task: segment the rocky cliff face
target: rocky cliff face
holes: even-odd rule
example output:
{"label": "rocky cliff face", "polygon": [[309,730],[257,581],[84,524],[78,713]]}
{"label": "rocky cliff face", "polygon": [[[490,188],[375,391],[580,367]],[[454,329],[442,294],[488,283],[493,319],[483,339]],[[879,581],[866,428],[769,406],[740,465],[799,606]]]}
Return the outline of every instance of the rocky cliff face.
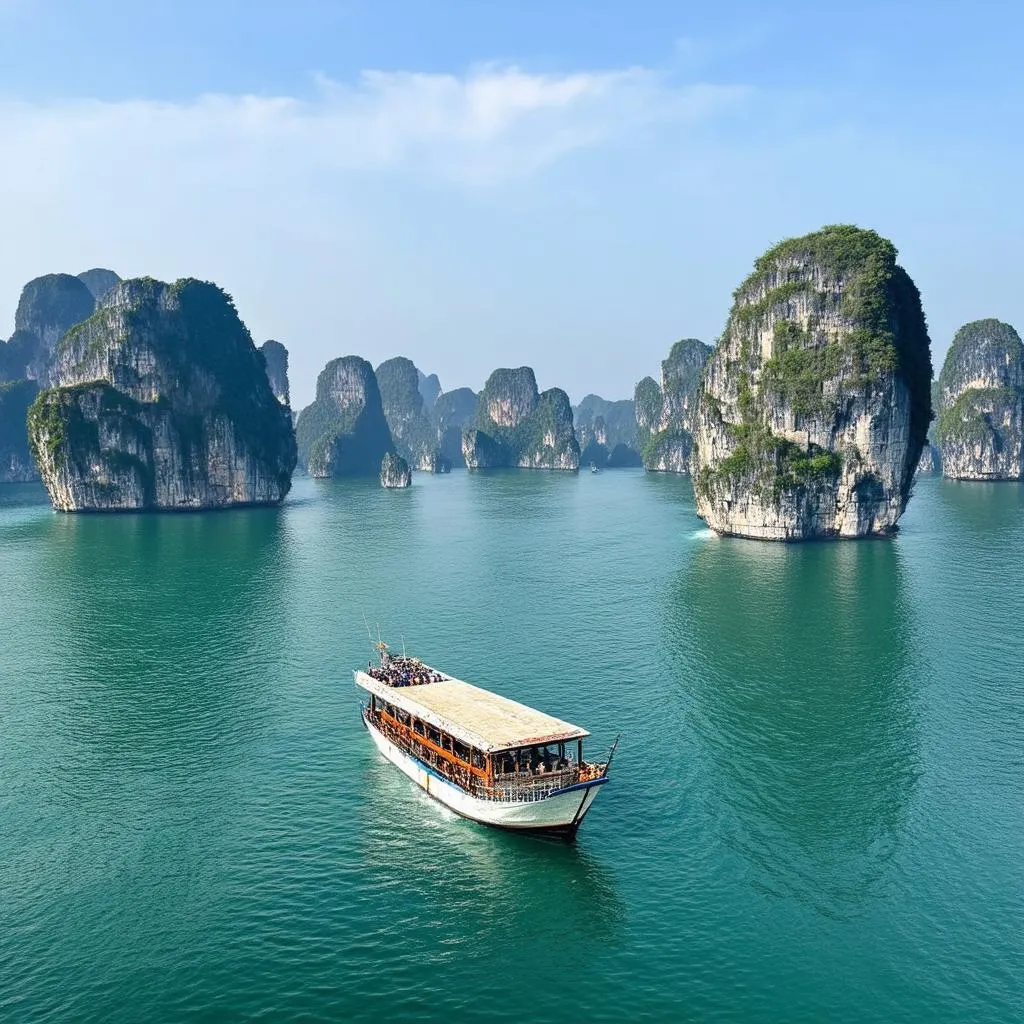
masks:
{"label": "rocky cliff face", "polygon": [[98,311],[63,337],[54,362],[55,387],[40,393],[29,411],[29,435],[34,457],[55,508],[61,511],[98,510],[182,510],[279,503],[289,490],[296,454],[289,414],[272,396],[260,357],[228,296],[214,285],[189,279],[168,285],[150,278],[121,282],[105,297]]}
{"label": "rocky cliff face", "polygon": [[315,401],[301,412],[295,425],[300,457],[313,477],[378,476],[384,456],[395,449],[383,410],[380,392],[372,366],[359,356],[347,356],[330,361],[318,377]]}
{"label": "rocky cliff face", "polygon": [[422,375],[411,361],[404,357],[395,357],[380,364],[376,371],[384,411],[397,452],[416,469],[431,472],[445,467],[439,449],[436,427],[426,412],[420,386]]}
{"label": "rocky cliff face", "polygon": [[265,341],[259,348],[265,360],[267,376],[272,390],[279,402],[286,406],[290,406],[289,382],[288,377],[288,350],[283,344],[273,339]]}
{"label": "rocky cliff face", "polygon": [[78,279],[84,283],[98,303],[121,279],[118,274],[111,270],[103,268],[93,268],[77,275]]}
{"label": "rocky cliff face", "polygon": [[[79,278],[65,274],[51,274],[30,281],[23,289],[15,315],[15,333],[24,337],[24,344],[32,349],[24,370],[27,378],[37,380],[43,385],[50,383],[53,378],[53,364],[58,343],[63,335],[72,327],[91,316],[95,308],[95,299],[91,291]],[[35,339],[30,345],[28,337]]]}
{"label": "rocky cliff face", "polygon": [[704,373],[697,420],[695,489],[698,512],[716,532],[773,540],[851,537],[891,533],[904,510],[931,418],[929,341],[917,287],[896,263],[896,249],[876,233],[839,225],[781,243],[759,259],[752,274],[739,286],[725,331]]}
{"label": "rocky cliff face", "polygon": [[677,341],[662,364],[660,385],[648,376],[638,383],[634,397],[638,439],[644,467],[649,471],[689,473],[691,465],[698,393],[704,367],[712,352],[711,347],[693,338]]}
{"label": "rocky cliff face", "polygon": [[433,408],[442,391],[439,379],[436,374],[425,375],[417,369],[418,389],[422,397],[424,410],[428,416],[432,414]]}
{"label": "rocky cliff face", "polygon": [[478,405],[478,395],[469,388],[458,388],[451,391],[441,393],[435,401],[432,412],[437,431],[438,445],[442,459],[451,466],[465,466],[465,461],[462,454],[462,437],[464,429],[472,425],[476,417]]}
{"label": "rocky cliff face", "polygon": [[533,369],[522,367],[517,369],[500,369],[491,374],[480,397],[475,424],[463,433],[462,451],[466,464],[470,469],[508,467],[577,470],[581,451],[573,429],[571,404],[564,390],[553,388],[539,395]]}
{"label": "rocky cliff face", "polygon": [[573,409],[574,419],[574,429],[581,448],[581,464],[588,465],[593,464],[600,468],[608,467],[639,466],[641,462],[638,449],[635,407],[633,400],[609,401],[590,393]]}
{"label": "rocky cliff face", "polygon": [[402,488],[411,486],[412,473],[409,466],[405,459],[394,452],[389,452],[382,459],[380,470],[380,484],[386,488]]}
{"label": "rocky cliff face", "polygon": [[927,475],[932,475],[940,472],[942,467],[940,451],[933,445],[926,442],[923,447],[916,471],[916,475],[922,476]]}
{"label": "rocky cliff face", "polygon": [[0,382],[0,483],[19,483],[38,479],[38,474],[29,450],[26,422],[29,408],[39,392],[38,385],[33,381]]}
{"label": "rocky cliff face", "polygon": [[951,478],[965,480],[1018,480],[1024,478],[1024,345],[1013,327],[993,318],[963,325],[955,336],[946,357],[938,383],[940,411],[935,433],[941,449],[943,474]]}
{"label": "rocky cliff face", "polygon": [[7,342],[0,341],[0,382],[27,379],[28,368],[38,351],[41,344],[33,333],[18,330]]}

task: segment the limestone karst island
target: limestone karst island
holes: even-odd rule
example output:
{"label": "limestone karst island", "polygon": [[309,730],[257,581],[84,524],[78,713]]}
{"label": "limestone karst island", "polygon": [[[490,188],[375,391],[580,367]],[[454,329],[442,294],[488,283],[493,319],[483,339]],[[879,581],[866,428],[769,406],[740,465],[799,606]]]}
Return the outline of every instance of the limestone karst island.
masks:
{"label": "limestone karst island", "polygon": [[0,1024],[1024,1024],[1024,246],[1024,1],[683,3],[666,0],[0,0]]}
{"label": "limestone karst island", "polygon": [[294,470],[319,478],[366,477],[389,489],[410,487],[414,474],[509,469],[566,471],[640,468],[651,473],[692,475],[696,512],[717,533],[755,539],[793,541],[869,537],[895,532],[918,475],[939,471],[957,481],[1024,479],[1024,346],[1013,327],[996,319],[972,321],[956,331],[937,380],[933,380],[930,341],[919,293],[890,242],[871,230],[839,225],[778,243],[759,257],[736,291],[722,334],[713,346],[691,337],[672,344],[657,379],[643,375],[627,400],[588,394],[574,407],[561,387],[540,391],[532,367],[495,369],[478,392],[464,385],[449,390],[403,355],[376,366],[356,354],[335,358],[319,373],[314,403],[292,412],[288,348],[275,339],[256,346],[228,296],[215,285],[186,278],[169,285],[147,278],[124,281],[108,268],[39,277],[24,286],[10,340],[0,344],[0,481],[42,480],[59,511],[181,511],[280,503],[289,492]]}
{"label": "limestone karst island", "polygon": [[695,489],[698,513],[718,532],[761,539],[796,540],[869,536],[892,532],[905,508],[932,415],[930,343],[917,287],[896,261],[896,247],[875,233],[851,227],[830,227],[808,236],[787,240],[759,257],[749,277],[739,285],[724,333],[704,372],[697,420]]}
{"label": "limestone karst island", "polygon": [[52,348],[45,369],[49,387],[38,395],[28,413],[29,440],[35,461],[55,508],[61,511],[135,510],[181,510],[279,503],[289,491],[297,452],[289,409],[273,394],[263,358],[226,294],[213,285],[185,278],[170,285],[147,278],[120,282],[102,297],[95,313],[66,332]]}

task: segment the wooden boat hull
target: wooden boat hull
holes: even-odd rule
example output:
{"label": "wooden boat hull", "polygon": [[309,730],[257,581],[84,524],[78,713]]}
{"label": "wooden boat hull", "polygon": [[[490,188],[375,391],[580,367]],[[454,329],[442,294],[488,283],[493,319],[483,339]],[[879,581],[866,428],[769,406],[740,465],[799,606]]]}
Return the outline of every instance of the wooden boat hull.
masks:
{"label": "wooden boat hull", "polygon": [[516,831],[573,838],[580,824],[596,798],[599,788],[608,780],[604,777],[560,790],[542,799],[521,802],[484,800],[467,793],[393,743],[368,721],[364,714],[363,721],[373,741],[385,758],[397,766],[403,773],[440,803],[461,816],[486,825]]}

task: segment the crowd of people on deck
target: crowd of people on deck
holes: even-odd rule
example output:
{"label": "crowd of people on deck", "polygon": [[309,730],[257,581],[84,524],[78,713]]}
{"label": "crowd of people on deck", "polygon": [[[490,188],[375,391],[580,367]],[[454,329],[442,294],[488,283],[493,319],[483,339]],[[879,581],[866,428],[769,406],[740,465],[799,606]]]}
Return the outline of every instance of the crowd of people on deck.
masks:
{"label": "crowd of people on deck", "polygon": [[542,775],[546,773],[564,770],[571,764],[564,755],[553,754],[548,747],[533,747],[535,748],[513,751],[499,755],[496,770],[499,774],[524,773]]}
{"label": "crowd of people on deck", "polygon": [[386,652],[379,667],[370,663],[367,671],[371,677],[392,687],[404,687],[443,681],[445,675],[425,665],[418,659],[403,655],[394,657]]}

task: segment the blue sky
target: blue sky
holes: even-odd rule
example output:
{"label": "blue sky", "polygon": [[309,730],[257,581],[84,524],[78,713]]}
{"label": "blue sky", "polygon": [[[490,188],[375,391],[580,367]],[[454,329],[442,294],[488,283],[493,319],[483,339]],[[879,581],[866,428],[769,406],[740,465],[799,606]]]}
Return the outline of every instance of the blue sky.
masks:
{"label": "blue sky", "polygon": [[123,275],[212,278],[232,293],[257,342],[273,335],[290,347],[296,404],[310,400],[317,372],[330,357],[356,352],[375,362],[402,353],[450,387],[479,386],[494,366],[531,364],[542,385],[625,398],[680,336],[714,339],[725,322],[732,290],[760,252],[778,239],[836,222],[857,222],[891,237],[922,293],[937,359],[964,321],[995,315],[1024,329],[1021,180],[1024,167],[1024,75],[1019,53],[1024,17],[1013,4],[873,3],[850,5],[567,0],[385,0],[258,2],[0,0],[0,335],[9,333],[21,284],[40,273],[108,265]]}

